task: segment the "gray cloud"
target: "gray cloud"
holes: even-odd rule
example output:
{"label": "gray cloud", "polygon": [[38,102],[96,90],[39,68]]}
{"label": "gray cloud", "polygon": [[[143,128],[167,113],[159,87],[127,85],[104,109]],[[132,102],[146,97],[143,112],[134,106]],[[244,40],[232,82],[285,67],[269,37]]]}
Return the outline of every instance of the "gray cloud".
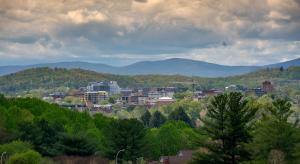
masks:
{"label": "gray cloud", "polygon": [[[11,61],[37,59],[48,61],[53,60],[94,60],[111,59],[106,61],[112,63],[112,58],[114,65],[123,59],[132,60],[151,60],[174,57],[184,57],[230,65],[249,64],[261,64],[299,57],[300,23],[300,0],[248,0],[242,1],[234,0],[228,1],[218,0],[214,1],[208,0],[110,0],[77,1],[73,0],[53,0],[48,2],[35,0],[1,0],[0,5],[0,57],[14,65]],[[226,46],[222,45],[226,41]]]}

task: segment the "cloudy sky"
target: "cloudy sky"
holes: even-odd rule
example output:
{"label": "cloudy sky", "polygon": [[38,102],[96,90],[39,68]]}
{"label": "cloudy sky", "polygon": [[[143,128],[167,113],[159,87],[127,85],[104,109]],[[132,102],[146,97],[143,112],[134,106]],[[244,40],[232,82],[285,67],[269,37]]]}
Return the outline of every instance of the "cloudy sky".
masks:
{"label": "cloudy sky", "polygon": [[179,57],[228,65],[260,65],[300,58],[300,0],[86,0],[82,1],[74,0],[0,0],[0,65],[25,64],[65,61],[84,61],[110,64],[115,65],[122,65],[145,60],[156,60]]}

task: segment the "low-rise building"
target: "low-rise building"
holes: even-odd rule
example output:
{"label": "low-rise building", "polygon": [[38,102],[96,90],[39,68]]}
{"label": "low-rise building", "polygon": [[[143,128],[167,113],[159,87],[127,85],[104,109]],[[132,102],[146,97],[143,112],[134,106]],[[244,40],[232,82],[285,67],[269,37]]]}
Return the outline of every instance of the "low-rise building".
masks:
{"label": "low-rise building", "polygon": [[265,94],[265,92],[260,88],[252,88],[254,89],[249,89],[246,91],[246,95],[254,95],[259,97]]}
{"label": "low-rise building", "polygon": [[108,98],[108,93],[105,91],[88,91],[90,92],[85,92],[84,96],[84,100],[88,102],[90,102],[94,104],[98,104],[100,102],[104,100],[107,100]]}
{"label": "low-rise building", "polygon": [[129,97],[130,97],[132,92],[134,92],[130,89],[124,89],[120,91],[121,96],[121,100],[123,105],[124,106],[128,105],[129,101]]}
{"label": "low-rise building", "polygon": [[175,102],[175,100],[170,97],[161,97],[157,100],[157,104],[158,106],[167,105]]}

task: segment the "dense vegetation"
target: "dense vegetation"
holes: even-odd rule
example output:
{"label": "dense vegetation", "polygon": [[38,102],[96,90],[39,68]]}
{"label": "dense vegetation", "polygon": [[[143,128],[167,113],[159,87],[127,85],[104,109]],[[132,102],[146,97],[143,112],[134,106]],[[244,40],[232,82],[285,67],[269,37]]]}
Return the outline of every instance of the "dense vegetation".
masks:
{"label": "dense vegetation", "polygon": [[54,69],[48,68],[40,68],[30,69],[12,74],[3,76],[0,77],[0,91],[4,93],[12,93],[37,89],[44,89],[44,90],[62,87],[77,88],[85,86],[90,82],[97,81],[108,81],[113,80],[117,81],[121,87],[154,87],[177,86],[191,87],[190,85],[177,83],[175,82],[190,82],[194,81],[196,83],[196,87],[202,89],[224,87],[231,84],[236,84],[248,87],[254,87],[261,86],[261,83],[265,80],[270,80],[275,83],[278,90],[294,90],[299,92],[300,84],[299,82],[300,78],[300,67],[291,67],[287,69],[279,69],[279,68],[259,70],[259,71],[243,75],[223,78],[212,78],[190,77],[175,75],[171,76],[163,75],[148,75],[128,76],[105,74],[78,69],[66,69],[58,68]]}
{"label": "dense vegetation", "polygon": [[[187,149],[196,151],[192,163],[299,163],[300,141],[300,133],[298,117],[299,108],[286,100],[278,99],[273,99],[267,95],[260,98],[243,97],[241,93],[226,93],[198,103],[191,100],[182,100],[170,105],[149,111],[140,109],[143,113],[134,118],[115,119],[98,114],[92,116],[85,112],[78,112],[61,108],[56,105],[47,103],[33,98],[6,98],[0,95],[0,153],[6,152],[5,159],[9,164],[26,163],[51,163],[51,158],[62,155],[73,156],[87,156],[96,155],[113,161],[118,150],[124,150],[119,156],[120,161],[131,161],[135,162],[142,157],[146,160],[158,160],[161,155],[176,155],[180,150]],[[197,129],[195,124],[200,117],[202,121]],[[199,113],[205,111],[206,115],[199,117]]]}
{"label": "dense vegetation", "polygon": [[[44,157],[54,157],[62,155],[85,156],[96,155],[113,160],[116,154],[120,150],[125,149],[125,151],[119,155],[119,159],[134,162],[140,157],[150,160],[158,159],[162,154],[167,155],[173,155],[182,149],[195,149],[197,144],[201,137],[198,131],[182,121],[174,121],[166,119],[155,126],[144,126],[142,120],[138,119],[115,119],[104,116],[100,114],[91,115],[85,112],[78,112],[61,108],[56,105],[44,102],[38,99],[30,98],[6,98],[0,95],[0,145],[0,153],[6,152],[7,161],[14,164],[29,161],[31,161],[26,163],[44,163],[48,158]],[[150,114],[150,118],[153,122],[157,122],[157,118]],[[173,114],[176,119],[181,117]],[[175,146],[171,148],[169,146],[171,143]],[[159,111],[155,112],[162,115]],[[187,116],[185,112],[183,116]]]}

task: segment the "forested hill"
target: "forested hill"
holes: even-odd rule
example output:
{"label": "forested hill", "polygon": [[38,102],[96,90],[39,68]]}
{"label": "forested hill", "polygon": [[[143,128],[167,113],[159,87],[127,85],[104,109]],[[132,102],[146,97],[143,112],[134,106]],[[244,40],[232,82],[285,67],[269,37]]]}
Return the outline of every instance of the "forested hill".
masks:
{"label": "forested hill", "polygon": [[279,68],[265,69],[243,75],[223,78],[212,78],[190,77],[178,75],[138,75],[134,76],[116,75],[100,73],[79,69],[48,68],[37,68],[29,69],[8,75],[0,76],[0,92],[6,93],[11,92],[9,93],[35,89],[50,89],[63,86],[72,88],[76,88],[86,86],[89,82],[98,81],[108,81],[112,80],[117,81],[121,87],[152,87],[169,86],[180,85],[176,82],[195,82],[199,88],[212,88],[223,87],[232,84],[238,84],[250,87],[260,86],[261,82],[265,80],[270,80],[277,85],[281,87],[300,88],[300,67],[289,67],[291,68],[280,70]]}

